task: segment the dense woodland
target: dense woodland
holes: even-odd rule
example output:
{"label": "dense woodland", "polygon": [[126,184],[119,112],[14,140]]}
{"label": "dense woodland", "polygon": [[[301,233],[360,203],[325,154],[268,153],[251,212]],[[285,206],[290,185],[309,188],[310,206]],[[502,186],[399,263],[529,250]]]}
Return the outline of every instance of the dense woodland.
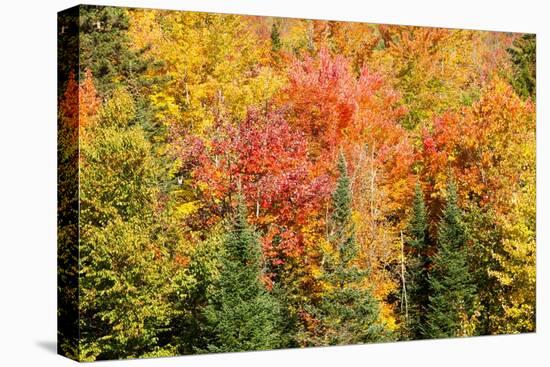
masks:
{"label": "dense woodland", "polygon": [[[80,6],[78,12],[59,16],[59,285],[60,319],[73,321],[60,326],[60,349],[63,354],[85,361],[112,359],[455,337],[535,331],[536,179],[535,160],[535,35],[185,12]],[[79,183],[79,197],[70,189]]]}

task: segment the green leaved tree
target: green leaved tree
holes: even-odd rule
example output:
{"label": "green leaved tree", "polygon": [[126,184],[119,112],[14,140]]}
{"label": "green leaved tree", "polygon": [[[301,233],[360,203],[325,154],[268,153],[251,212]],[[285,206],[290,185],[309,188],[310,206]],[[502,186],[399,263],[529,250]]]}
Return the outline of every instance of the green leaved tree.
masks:
{"label": "green leaved tree", "polygon": [[80,7],[80,38],[80,64],[81,70],[90,69],[95,77],[96,85],[100,95],[110,95],[117,87],[125,86],[135,97],[147,83],[147,78],[145,72],[151,65],[151,61],[143,57],[143,51],[132,50],[128,34],[129,22],[128,10],[124,8],[84,5]]}
{"label": "green leaved tree", "polygon": [[280,307],[274,298],[268,293],[262,280],[262,268],[260,242],[257,235],[247,222],[246,209],[243,198],[239,196],[239,202],[230,231],[223,245],[219,278],[209,290],[209,303],[205,310],[207,341],[207,349],[200,352],[231,352],[272,349],[280,346],[279,341]]}
{"label": "green leaved tree", "polygon": [[424,338],[440,338],[461,336],[465,335],[462,329],[463,323],[468,317],[475,290],[469,270],[467,260],[465,229],[462,220],[462,214],[457,202],[457,187],[454,181],[449,181],[447,189],[447,200],[438,229],[437,252],[432,258],[433,265],[429,277],[429,282],[431,291],[424,330]]}
{"label": "green leaved tree", "polygon": [[423,337],[422,333],[428,302],[429,291],[428,270],[429,258],[427,253],[429,244],[428,231],[428,215],[423,193],[419,184],[416,184],[415,193],[410,221],[407,230],[407,238],[406,243],[408,256],[407,263],[407,281],[406,285],[407,293],[407,314],[408,318],[406,328],[411,339],[418,339]]}
{"label": "green leaved tree", "polygon": [[281,36],[280,31],[280,26],[279,21],[275,20],[272,25],[271,34],[271,45],[272,51],[276,52],[280,50],[282,46]]}
{"label": "green leaved tree", "polygon": [[102,359],[134,358],[146,356],[162,356],[174,354],[172,345],[160,343],[159,335],[166,330],[172,310],[166,298],[171,291],[172,282],[166,280],[176,278],[178,270],[173,261],[178,251],[174,243],[163,238],[169,233],[162,216],[155,212],[158,191],[157,164],[151,152],[151,145],[136,120],[136,109],[131,95],[122,88],[113,92],[113,97],[102,106],[95,118],[88,119],[88,124],[81,127],[80,205],[79,312],[80,332],[79,359],[87,361]]}
{"label": "green leaved tree", "polygon": [[372,293],[368,280],[368,271],[360,268],[355,261],[357,257],[358,251],[352,214],[352,197],[350,180],[344,155],[340,153],[338,164],[339,179],[332,197],[333,205],[333,210],[329,240],[332,246],[331,252],[324,254],[323,267],[323,272],[320,279],[325,285],[325,291],[321,294],[319,302],[312,309],[313,316],[319,321],[319,329],[313,337],[314,345],[334,345],[364,343],[383,340],[386,336],[385,330],[379,318],[379,305]]}
{"label": "green leaved tree", "polygon": [[513,67],[513,75],[511,83],[518,95],[525,97],[530,97],[534,99],[536,95],[536,34],[524,34],[524,35],[516,39],[511,47],[507,50],[511,59]]}

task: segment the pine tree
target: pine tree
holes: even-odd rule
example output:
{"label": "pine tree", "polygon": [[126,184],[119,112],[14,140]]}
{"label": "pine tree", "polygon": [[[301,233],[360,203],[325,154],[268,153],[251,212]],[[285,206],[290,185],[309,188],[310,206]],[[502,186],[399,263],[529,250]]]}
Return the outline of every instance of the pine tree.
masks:
{"label": "pine tree", "polygon": [[475,290],[472,281],[471,275],[468,268],[465,244],[466,240],[465,231],[462,221],[462,214],[457,202],[457,188],[454,182],[450,181],[447,188],[447,202],[438,229],[438,253],[432,258],[433,266],[429,275],[429,281],[431,292],[426,323],[424,331],[424,338],[436,338],[455,337],[464,335],[461,329],[462,321],[469,311]]}
{"label": "pine tree", "polygon": [[209,298],[209,304],[205,310],[205,316],[209,333],[207,351],[212,352],[228,352],[273,349],[279,347],[278,331],[280,310],[276,301],[266,290],[262,280],[260,243],[256,234],[247,222],[245,205],[242,198],[240,198],[232,228],[224,244],[224,249],[219,279],[212,289]]}
{"label": "pine tree", "polygon": [[314,337],[314,343],[318,345],[336,345],[371,342],[382,340],[385,336],[385,331],[379,319],[379,306],[366,282],[368,277],[368,271],[359,268],[354,262],[357,256],[358,249],[352,215],[352,202],[351,185],[344,156],[341,152],[338,163],[339,178],[332,197],[334,210],[331,219],[332,228],[330,238],[333,249],[333,254],[326,254],[324,262],[324,272],[321,277],[327,288],[321,297],[319,304],[313,308],[313,314],[320,322],[321,328]]}
{"label": "pine tree", "polygon": [[417,339],[422,338],[422,330],[425,320],[426,309],[428,304],[429,286],[427,268],[429,261],[427,254],[428,246],[428,216],[423,194],[420,185],[416,184],[411,217],[407,230],[407,241],[406,241],[408,257],[407,262],[407,273],[408,313],[407,329],[411,339]]}

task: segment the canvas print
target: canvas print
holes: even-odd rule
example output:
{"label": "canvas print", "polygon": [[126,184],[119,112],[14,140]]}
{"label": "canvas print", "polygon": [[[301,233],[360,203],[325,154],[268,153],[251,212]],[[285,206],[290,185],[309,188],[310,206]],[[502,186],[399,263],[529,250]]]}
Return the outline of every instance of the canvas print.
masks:
{"label": "canvas print", "polygon": [[530,34],[178,11],[81,5],[58,13],[58,353],[79,361],[153,357],[388,342],[534,332],[536,328],[536,76],[536,37]]}

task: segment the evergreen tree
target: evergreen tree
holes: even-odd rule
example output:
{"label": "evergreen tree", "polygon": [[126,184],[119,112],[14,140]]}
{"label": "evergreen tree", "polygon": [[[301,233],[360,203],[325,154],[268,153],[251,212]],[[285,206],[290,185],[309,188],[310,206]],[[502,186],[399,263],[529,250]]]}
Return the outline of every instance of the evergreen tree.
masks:
{"label": "evergreen tree", "polygon": [[276,52],[280,50],[282,46],[280,35],[279,24],[277,21],[274,21],[272,25],[271,36],[271,45],[272,51]]}
{"label": "evergreen tree", "polygon": [[58,96],[58,100],[60,100],[67,88],[67,84],[70,76],[78,80],[78,76],[75,77],[78,71],[79,65],[79,24],[80,6],[76,6],[58,14],[57,57],[61,61],[57,63]]}
{"label": "evergreen tree", "polygon": [[424,337],[431,338],[455,337],[464,335],[461,329],[462,321],[468,315],[475,290],[473,284],[467,261],[467,255],[465,245],[466,239],[464,226],[462,222],[462,214],[457,202],[457,191],[456,184],[452,181],[448,183],[447,194],[447,202],[438,229],[438,250],[432,261],[433,266],[429,275],[431,294],[429,298],[429,305],[424,333]]}
{"label": "evergreen tree", "polygon": [[320,279],[325,283],[327,289],[323,293],[319,302],[313,309],[313,314],[320,322],[321,328],[314,337],[314,343],[318,345],[336,345],[371,342],[381,340],[385,337],[384,328],[379,319],[379,305],[367,283],[368,272],[358,267],[354,262],[358,251],[352,214],[352,202],[351,185],[344,156],[341,152],[338,163],[339,178],[332,197],[334,210],[331,219],[332,230],[330,236],[333,252],[325,255],[324,264],[324,272]]}
{"label": "evergreen tree", "polygon": [[179,354],[192,354],[200,350],[207,350],[207,324],[204,310],[208,303],[208,290],[214,285],[214,281],[219,271],[221,259],[219,255],[227,236],[225,232],[226,223],[223,221],[208,230],[203,236],[206,237],[195,246],[191,246],[187,254],[189,261],[188,265],[180,276],[177,286],[169,297],[169,301],[174,311],[171,321],[170,329],[163,336],[176,346]]}
{"label": "evergreen tree", "polygon": [[207,351],[214,352],[230,352],[272,349],[280,346],[278,332],[280,313],[279,306],[275,300],[266,290],[262,280],[260,243],[256,234],[247,221],[245,204],[240,196],[232,228],[224,244],[219,278],[212,288],[209,298],[209,304],[205,309],[205,316],[207,324]]}
{"label": "evergreen tree", "polygon": [[84,5],[80,7],[80,64],[81,70],[90,69],[95,77],[96,86],[101,95],[106,95],[123,85],[135,96],[144,85],[146,78],[144,73],[152,62],[142,57],[143,51],[132,50],[127,32],[129,27],[128,10],[124,8]]}
{"label": "evergreen tree", "polygon": [[[357,254],[357,245],[355,235],[355,229],[352,217],[352,199],[350,179],[348,175],[346,162],[343,153],[340,153],[338,165],[339,178],[337,182],[337,186],[332,197],[334,209],[332,216],[332,221],[333,229],[332,240],[339,252],[340,258],[340,267],[344,268],[354,259]],[[341,279],[340,287],[343,287],[345,279]]]}
{"label": "evergreen tree", "polygon": [[128,32],[130,21],[128,10],[123,8],[88,5],[80,5],[79,56],[80,74],[89,69],[94,76],[94,82],[101,98],[110,98],[113,92],[122,87],[132,95],[136,110],[136,122],[142,126],[146,134],[146,138],[152,143],[155,155],[162,156],[162,150],[157,146],[166,141],[168,132],[164,123],[158,119],[152,106],[150,96],[153,88],[161,88],[168,79],[164,77],[152,76],[151,70],[155,70],[165,64],[160,60],[156,61],[145,55],[147,48],[141,49],[133,48]]}
{"label": "evergreen tree", "polygon": [[428,215],[424,200],[424,196],[419,184],[416,184],[411,217],[407,230],[407,241],[406,241],[408,257],[407,262],[407,273],[408,277],[406,286],[408,299],[408,315],[407,330],[411,339],[417,339],[422,338],[422,328],[425,322],[425,316],[428,303],[429,287],[427,267],[429,263],[429,259],[427,255],[428,245]]}
{"label": "evergreen tree", "polygon": [[521,96],[535,98],[536,94],[536,34],[524,34],[523,36],[516,39],[511,47],[507,50],[511,58],[514,73],[511,83],[515,90]]}

